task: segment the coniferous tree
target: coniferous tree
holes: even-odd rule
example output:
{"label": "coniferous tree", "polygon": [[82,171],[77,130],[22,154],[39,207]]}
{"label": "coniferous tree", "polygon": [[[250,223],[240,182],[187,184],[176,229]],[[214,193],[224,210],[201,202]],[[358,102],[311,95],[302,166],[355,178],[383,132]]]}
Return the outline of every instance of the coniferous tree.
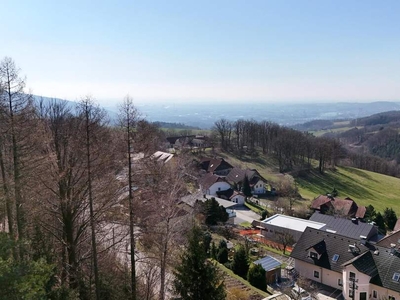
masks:
{"label": "coniferous tree", "polygon": [[383,217],[384,219],[388,229],[393,230],[395,226],[397,221],[397,217],[395,211],[391,208],[387,208],[384,210]]}
{"label": "coniferous tree", "polygon": [[380,212],[379,211],[376,215],[374,222],[375,222],[379,229],[381,233],[386,234],[386,229],[385,222],[384,218]]}
{"label": "coniferous tree", "polygon": [[181,300],[220,300],[225,299],[226,295],[225,289],[223,281],[219,276],[216,268],[212,263],[207,260],[207,256],[204,250],[204,235],[200,228],[195,225],[189,235],[188,246],[182,255],[181,260],[181,264],[177,266],[174,272],[175,278],[174,283],[174,290],[179,295]]}
{"label": "coniferous tree", "polygon": [[258,264],[253,264],[255,265],[251,266],[249,270],[247,275],[247,279],[251,285],[255,286],[256,287],[261,290],[266,291],[267,286],[266,279],[266,272],[262,266]]}
{"label": "coniferous tree", "polygon": [[244,278],[246,278],[249,267],[248,257],[245,249],[242,245],[235,252],[232,264],[232,271],[236,274]]}
{"label": "coniferous tree", "polygon": [[251,189],[248,177],[246,176],[248,175],[246,175],[243,182],[243,192],[246,197],[251,197],[252,195]]}

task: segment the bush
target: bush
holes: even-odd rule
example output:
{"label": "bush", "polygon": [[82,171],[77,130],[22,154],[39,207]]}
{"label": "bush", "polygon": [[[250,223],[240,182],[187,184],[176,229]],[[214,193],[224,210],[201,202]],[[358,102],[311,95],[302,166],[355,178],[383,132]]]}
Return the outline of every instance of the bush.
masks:
{"label": "bush", "polygon": [[263,291],[266,291],[267,287],[266,278],[266,272],[261,265],[255,264],[249,269],[247,276],[247,280],[248,280],[250,284]]}
{"label": "bush", "polygon": [[248,258],[245,248],[241,245],[235,252],[232,264],[232,271],[243,278],[246,278],[249,267]]}
{"label": "bush", "polygon": [[218,262],[220,262],[222,264],[226,263],[227,261],[228,263],[228,249],[226,248],[220,248],[218,252],[217,257]]}

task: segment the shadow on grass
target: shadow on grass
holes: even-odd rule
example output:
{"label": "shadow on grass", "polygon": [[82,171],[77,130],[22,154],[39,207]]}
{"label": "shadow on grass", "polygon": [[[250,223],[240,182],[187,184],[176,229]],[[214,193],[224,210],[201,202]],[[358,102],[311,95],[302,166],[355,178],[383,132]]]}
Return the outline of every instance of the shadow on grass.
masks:
{"label": "shadow on grass", "polygon": [[314,193],[316,197],[320,194],[325,194],[331,192],[335,187],[339,194],[338,196],[342,198],[348,197],[361,198],[367,198],[373,196],[370,192],[361,185],[354,181],[354,179],[344,174],[333,171],[327,171],[326,173],[322,174],[314,170],[313,170],[308,173],[304,174],[300,177],[296,177],[296,181],[299,186],[300,187]]}
{"label": "shadow on grass", "polygon": [[372,181],[377,182],[379,182],[375,179],[370,175],[365,172],[358,169],[356,169],[351,167],[343,166],[341,168],[346,171],[348,172]]}

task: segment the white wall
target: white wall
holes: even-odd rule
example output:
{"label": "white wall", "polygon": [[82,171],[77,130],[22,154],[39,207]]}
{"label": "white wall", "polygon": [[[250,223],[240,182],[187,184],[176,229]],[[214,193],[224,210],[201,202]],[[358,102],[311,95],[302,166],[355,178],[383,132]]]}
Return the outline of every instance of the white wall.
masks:
{"label": "white wall", "polygon": [[343,295],[345,299],[352,299],[349,295],[349,291],[352,284],[353,283],[349,280],[349,276],[350,272],[356,273],[355,277],[358,281],[356,284],[358,287],[355,293],[354,299],[359,299],[359,296],[360,292],[366,292],[367,294],[367,299],[369,299],[370,290],[370,286],[369,282],[370,280],[370,276],[364,274],[357,271],[357,270],[353,265],[349,265],[344,268],[343,273],[343,283],[344,281],[343,290]]}
{"label": "white wall", "polygon": [[[338,286],[338,279],[342,277],[342,273],[337,272],[319,267],[309,263],[295,259],[295,268],[299,273],[302,276],[311,280],[322,283],[337,289],[342,289],[342,286]],[[314,278],[314,271],[319,271],[319,278]]]}
{"label": "white wall", "polygon": [[264,194],[266,191],[265,187],[265,183],[261,180],[259,180],[253,187],[253,194]]}
{"label": "white wall", "polygon": [[241,205],[243,205],[245,201],[245,197],[241,195],[236,195],[235,197],[230,200]]}
{"label": "white wall", "polygon": [[213,184],[206,192],[207,195],[216,196],[217,196],[216,192],[219,191],[224,191],[229,189],[230,187],[230,185],[226,182],[217,182]]}

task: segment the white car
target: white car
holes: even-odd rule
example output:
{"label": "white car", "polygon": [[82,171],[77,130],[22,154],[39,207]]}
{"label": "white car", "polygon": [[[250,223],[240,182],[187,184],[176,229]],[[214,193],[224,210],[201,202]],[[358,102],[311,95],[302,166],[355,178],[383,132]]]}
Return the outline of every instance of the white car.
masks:
{"label": "white car", "polygon": [[299,300],[312,300],[312,298],[309,293],[302,288],[296,285],[292,288],[292,294],[294,299]]}

